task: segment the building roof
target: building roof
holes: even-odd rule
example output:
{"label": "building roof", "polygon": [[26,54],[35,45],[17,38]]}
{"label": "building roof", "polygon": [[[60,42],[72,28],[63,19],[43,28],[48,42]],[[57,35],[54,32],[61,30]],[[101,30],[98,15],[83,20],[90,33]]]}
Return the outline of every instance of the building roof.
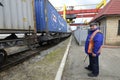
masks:
{"label": "building roof", "polygon": [[120,15],[120,0],[110,0],[110,2],[108,2],[108,4],[95,16],[92,20],[92,22],[98,19],[99,19],[104,16],[113,15]]}

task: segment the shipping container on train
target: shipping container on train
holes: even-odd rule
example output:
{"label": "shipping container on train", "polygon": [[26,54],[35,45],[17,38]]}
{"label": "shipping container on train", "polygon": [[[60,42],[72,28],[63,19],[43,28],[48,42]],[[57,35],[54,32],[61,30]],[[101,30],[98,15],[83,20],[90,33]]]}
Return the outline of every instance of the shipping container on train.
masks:
{"label": "shipping container on train", "polygon": [[25,32],[24,33],[29,30],[29,27],[30,25],[31,27],[30,29],[33,30],[34,30],[34,22],[33,11],[34,11],[33,9],[32,0],[0,0],[3,2],[0,2],[1,3],[0,8],[0,33],[6,33],[4,34],[9,33],[19,33],[17,32],[21,33]]}
{"label": "shipping container on train", "polygon": [[36,21],[37,31],[40,32],[67,32],[67,27],[68,27],[66,22],[62,17],[56,10],[48,0],[35,0],[35,7],[36,17]]}
{"label": "shipping container on train", "polygon": [[[51,4],[48,0],[2,0],[2,3],[0,0],[0,36],[6,34],[5,35],[4,38],[2,38],[0,37],[0,65],[2,65],[4,61],[5,63],[7,56],[10,54],[4,49],[9,48],[16,46],[26,46],[30,49],[35,49],[38,45],[39,47],[38,43],[41,46],[45,44],[54,43],[58,43],[59,41],[68,37],[71,35],[69,29],[68,25],[69,26],[66,22],[60,15],[56,10]],[[21,34],[22,34],[22,37],[19,37],[17,36]]]}
{"label": "shipping container on train", "polygon": [[[25,45],[29,46],[27,47],[32,47],[30,46],[36,43],[35,39],[35,35],[31,34],[34,33],[34,9],[33,0],[0,0],[0,65],[3,64],[3,63],[6,59],[7,55],[9,55],[6,51],[5,49],[8,48],[10,48],[14,46]],[[24,34],[24,36],[22,38],[17,36],[17,34]],[[1,38],[1,35],[5,37],[3,38]]]}

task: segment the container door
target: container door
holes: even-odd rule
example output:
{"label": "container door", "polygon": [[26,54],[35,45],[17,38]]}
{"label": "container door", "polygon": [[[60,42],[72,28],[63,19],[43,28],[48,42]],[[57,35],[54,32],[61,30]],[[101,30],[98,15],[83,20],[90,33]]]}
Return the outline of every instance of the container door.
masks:
{"label": "container door", "polygon": [[45,16],[45,9],[44,5],[45,7],[44,3],[45,4],[44,0],[35,0],[35,8],[36,20],[37,32],[45,31],[46,27]]}

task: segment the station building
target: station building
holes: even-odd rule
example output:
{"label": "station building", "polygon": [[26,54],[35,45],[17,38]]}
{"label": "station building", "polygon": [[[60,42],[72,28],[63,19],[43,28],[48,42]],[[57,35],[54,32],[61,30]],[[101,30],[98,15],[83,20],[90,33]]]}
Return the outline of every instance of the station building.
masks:
{"label": "station building", "polygon": [[100,27],[100,30],[103,32],[104,36],[104,44],[109,45],[117,45],[115,46],[119,45],[120,47],[120,0],[110,0],[110,2],[96,15],[92,20],[92,22],[98,22]]}

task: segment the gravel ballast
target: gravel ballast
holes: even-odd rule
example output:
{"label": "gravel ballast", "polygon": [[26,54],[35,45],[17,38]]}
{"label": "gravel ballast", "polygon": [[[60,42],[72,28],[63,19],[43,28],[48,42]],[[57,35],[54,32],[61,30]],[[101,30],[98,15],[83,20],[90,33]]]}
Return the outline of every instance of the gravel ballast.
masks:
{"label": "gravel ballast", "polygon": [[66,40],[55,46],[47,50],[40,52],[40,54],[34,57],[33,57],[26,61],[22,63],[7,70],[0,73],[0,80],[54,80],[56,74],[60,64],[63,56],[66,49],[66,47],[69,41],[69,39]]}

